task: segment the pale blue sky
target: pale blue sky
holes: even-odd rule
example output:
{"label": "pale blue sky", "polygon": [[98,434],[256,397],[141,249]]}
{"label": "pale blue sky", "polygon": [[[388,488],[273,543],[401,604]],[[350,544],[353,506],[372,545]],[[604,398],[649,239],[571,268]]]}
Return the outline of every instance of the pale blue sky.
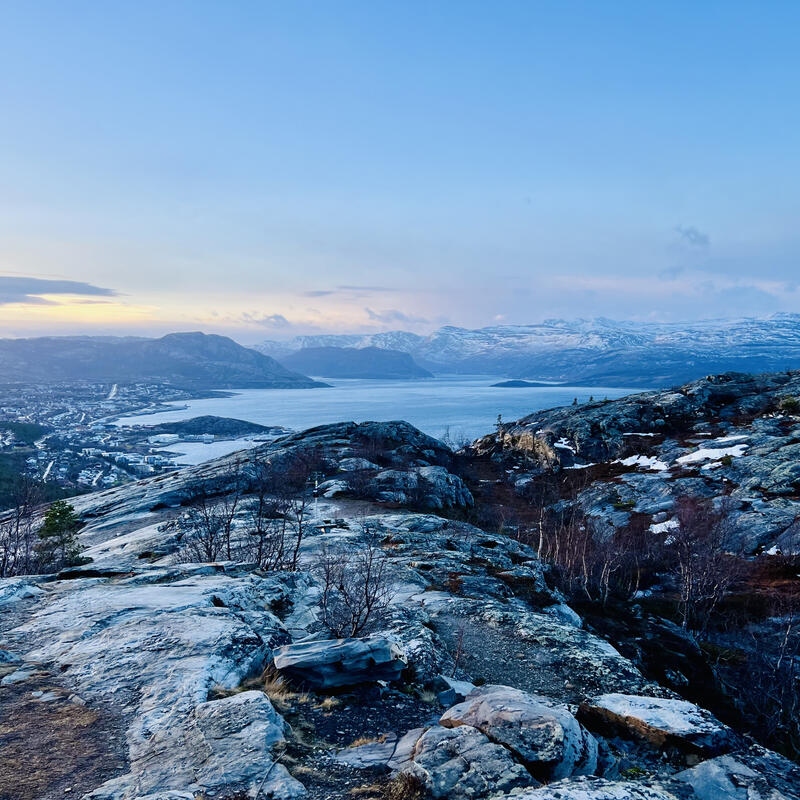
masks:
{"label": "pale blue sky", "polygon": [[[219,330],[247,342],[317,330],[432,329],[445,322],[468,326],[579,316],[674,319],[799,311],[800,205],[800,57],[797,45],[800,5],[790,2],[323,2],[0,2],[0,333]],[[19,277],[80,282],[92,287],[34,283],[21,288]]]}

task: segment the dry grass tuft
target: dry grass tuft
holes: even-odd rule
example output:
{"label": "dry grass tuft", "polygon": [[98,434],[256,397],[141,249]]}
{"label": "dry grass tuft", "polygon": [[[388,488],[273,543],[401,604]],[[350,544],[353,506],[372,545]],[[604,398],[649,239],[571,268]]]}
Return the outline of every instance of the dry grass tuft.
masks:
{"label": "dry grass tuft", "polygon": [[400,772],[382,788],[382,800],[424,800],[427,793],[424,781],[416,775]]}
{"label": "dry grass tuft", "polygon": [[360,786],[350,788],[348,794],[354,798],[359,798],[359,800],[382,800],[383,786],[376,784],[367,784]]}
{"label": "dry grass tuft", "polygon": [[421,701],[429,705],[435,705],[438,701],[438,696],[434,691],[430,690],[421,690],[418,692],[418,696]]}
{"label": "dry grass tuft", "polygon": [[305,777],[306,780],[311,779],[315,779],[317,780],[324,779],[324,774],[319,770],[313,767],[305,765],[299,765],[292,768],[291,773],[294,777],[302,782]]}
{"label": "dry grass tuft", "polygon": [[359,737],[348,746],[352,748],[364,745],[376,743],[382,743],[386,742],[387,737],[385,733],[378,737]]}
{"label": "dry grass tuft", "polygon": [[342,701],[338,698],[333,696],[328,696],[315,706],[316,709],[328,712],[342,705]]}
{"label": "dry grass tuft", "polygon": [[261,689],[270,699],[274,703],[279,704],[284,706],[292,702],[307,703],[312,700],[307,693],[302,693],[297,691],[272,667],[268,667],[256,682],[257,687]]}

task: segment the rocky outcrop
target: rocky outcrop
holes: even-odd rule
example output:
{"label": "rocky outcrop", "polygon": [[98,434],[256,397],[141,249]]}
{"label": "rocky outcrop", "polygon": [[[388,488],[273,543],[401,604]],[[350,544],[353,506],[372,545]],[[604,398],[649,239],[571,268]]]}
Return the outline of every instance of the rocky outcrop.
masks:
{"label": "rocky outcrop", "polygon": [[[755,752],[703,709],[685,702],[633,665],[628,648],[609,645],[588,608],[579,617],[547,580],[547,570],[525,543],[442,516],[349,501],[391,484],[412,503],[427,495],[463,504],[446,449],[405,424],[349,423],[313,429],[261,448],[260,463],[281,471],[299,454],[312,453],[325,476],[345,484],[346,501],[319,498],[309,504],[295,572],[267,572],[245,563],[178,564],[180,532],[160,524],[176,512],[153,507],[187,501],[194,492],[225,492],[230,476],[252,476],[251,453],[75,501],[88,523],[81,535],[92,563],[54,575],[0,581],[0,691],[48,708],[54,697],[65,707],[110,710],[120,747],[120,766],[82,784],[95,800],[189,800],[192,796],[300,798],[307,782],[310,798],[346,798],[350,790],[397,770],[416,774],[435,797],[549,800],[684,800],[792,798],[798,769],[771,752]],[[356,548],[367,541],[378,543],[391,586],[389,603],[367,639],[321,640],[319,558],[337,546]],[[246,499],[233,519],[233,537],[248,536]],[[682,635],[665,624],[655,635],[674,647]],[[637,460],[637,479],[661,485],[648,466]],[[286,681],[261,672],[273,662]],[[691,449],[675,441],[673,462]],[[654,491],[649,497],[653,507],[667,498]],[[420,491],[422,477],[435,489]],[[667,460],[667,449],[651,457]]]}
{"label": "rocky outcrop", "polygon": [[219,786],[230,787],[256,788],[264,778],[272,797],[292,800],[305,796],[304,786],[289,775],[285,768],[272,759],[273,746],[284,743],[285,723],[262,692],[250,691],[197,705],[181,731],[181,725],[159,737],[158,749],[152,748],[145,768],[141,769],[132,788],[129,776],[109,782],[89,795],[92,800],[135,797],[137,793],[156,789],[162,794],[160,787],[173,786],[182,787],[191,792],[204,790],[210,793]]}
{"label": "rocky outcrop", "polygon": [[263,578],[229,565],[198,565],[168,568],[140,567],[135,574],[123,579],[81,578],[44,583],[31,618],[15,630],[9,646],[24,653],[20,672],[32,665],[47,664],[64,677],[87,703],[114,701],[126,710],[126,733],[130,764],[127,772],[94,792],[96,798],[131,798],[163,791],[214,791],[223,786],[253,787],[273,767],[264,784],[286,798],[298,796],[300,788],[271,757],[272,747],[284,737],[284,723],[261,693],[208,701],[212,689],[236,689],[246,677],[259,673],[272,656],[272,648],[289,639],[281,622],[268,609],[286,597],[287,587],[277,577]]}
{"label": "rocky outcrop", "polygon": [[[267,476],[274,475],[279,479],[300,462],[319,476],[343,481],[338,491],[352,497],[434,509],[467,508],[473,504],[473,498],[461,479],[448,471],[454,455],[442,442],[424,434],[406,422],[389,422],[341,423],[322,426],[279,438],[259,446],[176,472],[166,473],[117,488],[76,498],[71,502],[84,519],[141,513],[155,509],[180,506],[204,495],[219,495],[234,491],[250,491]],[[373,466],[372,457],[381,462]]]}
{"label": "rocky outcrop", "polygon": [[718,754],[729,749],[735,744],[736,738],[730,728],[724,725],[709,712],[687,701],[675,699],[637,696],[613,693],[593,698],[582,704],[579,711],[579,719],[593,729],[607,729],[612,735],[619,733],[643,739],[655,747],[674,747],[683,751],[708,755]]}
{"label": "rocky outcrop", "polygon": [[470,452],[493,457],[511,467],[510,478],[523,495],[539,476],[569,471],[580,488],[572,501],[602,533],[628,525],[633,515],[650,515],[655,535],[666,536],[674,521],[675,501],[688,495],[725,501],[731,546],[755,553],[765,549],[786,554],[800,553],[800,529],[796,523],[800,510],[800,418],[796,401],[800,394],[800,371],[753,376],[734,373],[710,377],[667,391],[645,392],[608,402],[594,402],[539,412],[501,427],[499,432],[475,441]]}
{"label": "rocky outcrop", "polygon": [[277,649],[274,656],[275,667],[288,678],[302,686],[318,690],[323,690],[379,681],[393,681],[398,679],[406,665],[398,646],[383,636],[312,641],[286,645]]}
{"label": "rocky outcrop", "polygon": [[450,473],[443,466],[425,466],[406,471],[396,470],[377,471],[365,487],[366,495],[376,500],[404,505],[408,504],[439,510],[450,508],[470,508],[473,504],[473,498],[461,478]]}
{"label": "rocky outcrop", "polygon": [[466,726],[450,729],[436,726],[426,731],[419,739],[413,749],[410,764],[403,770],[422,778],[430,797],[437,799],[462,800],[492,795],[522,787],[535,786],[538,782],[514,759],[509,751],[501,745],[491,742],[489,738],[474,727]]}
{"label": "rocky outcrop", "polygon": [[440,725],[450,728],[467,725],[478,729],[492,741],[504,745],[538,780],[549,781],[577,774],[592,774],[597,768],[597,742],[564,707],[556,704],[546,698],[534,696],[511,687],[490,685],[477,688],[468,695],[465,701],[449,709],[440,719]]}
{"label": "rocky outcrop", "polygon": [[798,800],[800,796],[800,767],[777,754],[752,745],[748,750],[732,755],[724,755],[704,761],[696,766],[675,774],[667,783],[680,798],[689,788],[691,800],[788,800]]}

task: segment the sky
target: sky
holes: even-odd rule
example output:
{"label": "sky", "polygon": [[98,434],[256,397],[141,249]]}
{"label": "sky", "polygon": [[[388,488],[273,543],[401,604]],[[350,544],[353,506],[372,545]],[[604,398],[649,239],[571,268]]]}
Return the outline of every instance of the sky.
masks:
{"label": "sky", "polygon": [[800,6],[797,2],[649,2],[410,0],[399,1],[141,0],[134,2],[0,0],[0,336],[89,333],[155,335],[175,330],[218,331],[246,343],[310,333],[404,329],[424,333],[446,324],[470,327],[592,316],[663,321],[800,311],[800,50],[796,45]]}

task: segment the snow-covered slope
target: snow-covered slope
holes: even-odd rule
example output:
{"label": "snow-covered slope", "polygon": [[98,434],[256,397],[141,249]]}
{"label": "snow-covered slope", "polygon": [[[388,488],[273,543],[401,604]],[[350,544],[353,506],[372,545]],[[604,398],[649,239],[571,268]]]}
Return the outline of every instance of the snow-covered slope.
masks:
{"label": "snow-covered slope", "polygon": [[288,342],[267,342],[256,348],[269,355],[279,355],[314,346],[378,347],[406,351],[422,366],[434,372],[485,373],[510,377],[600,384],[640,386],[661,386],[684,382],[707,374],[732,370],[755,372],[782,370],[800,367],[800,314],[781,313],[765,319],[750,318],[707,320],[684,323],[650,323],[613,321],[605,318],[568,320],[554,319],[535,324],[496,326],[473,330],[448,325],[425,337],[401,331],[364,335],[338,335],[298,337]]}

